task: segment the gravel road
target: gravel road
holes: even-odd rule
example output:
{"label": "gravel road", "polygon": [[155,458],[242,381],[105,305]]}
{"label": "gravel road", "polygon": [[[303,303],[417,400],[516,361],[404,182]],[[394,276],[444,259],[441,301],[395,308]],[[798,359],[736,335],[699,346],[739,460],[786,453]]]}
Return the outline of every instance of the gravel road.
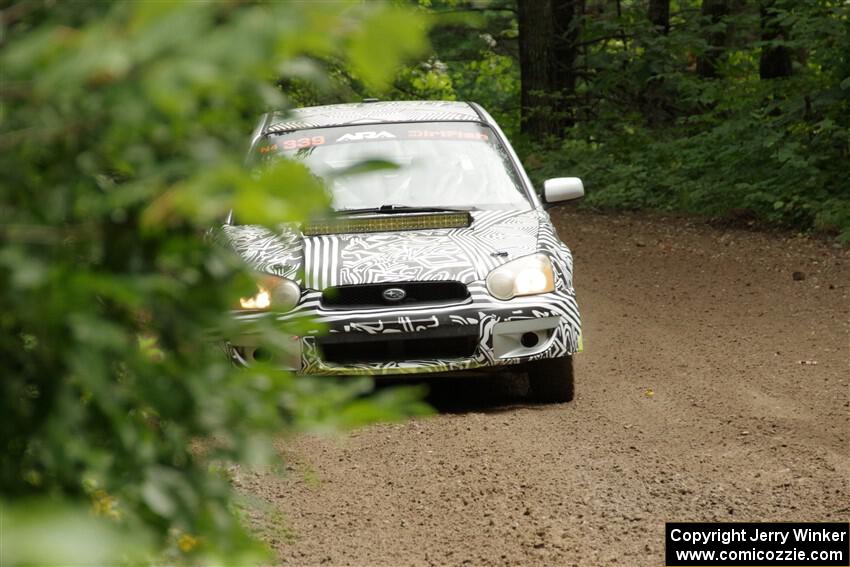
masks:
{"label": "gravel road", "polygon": [[848,521],[850,517],[850,299],[850,254],[827,243],[797,237],[711,227],[699,222],[638,215],[603,216],[564,208],[552,210],[561,237],[574,250],[577,288],[584,324],[584,352],[576,356],[576,400],[566,405],[532,405],[524,399],[525,380],[516,376],[431,382],[431,399],[439,414],[398,424],[375,425],[338,438],[303,436],[279,443],[293,472],[286,476],[239,470],[234,482],[260,505],[252,516],[257,529],[286,565],[418,566],[423,565],[597,565],[662,566],[664,521]]}

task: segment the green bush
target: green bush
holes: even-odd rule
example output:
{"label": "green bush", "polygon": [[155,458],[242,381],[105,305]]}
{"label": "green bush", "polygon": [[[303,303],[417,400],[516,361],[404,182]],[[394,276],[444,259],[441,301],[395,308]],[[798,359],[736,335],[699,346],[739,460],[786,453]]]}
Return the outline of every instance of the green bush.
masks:
{"label": "green bush", "polygon": [[[423,23],[414,13],[378,4],[194,2],[19,3],[3,11],[1,168],[4,172],[0,194],[0,411],[3,415],[0,437],[0,502],[3,525],[3,562],[20,563],[220,562],[244,565],[265,559],[265,551],[243,527],[226,472],[227,463],[273,463],[272,437],[284,428],[347,427],[376,419],[389,419],[425,410],[414,391],[399,390],[364,399],[372,383],[300,380],[264,365],[238,371],[228,363],[216,338],[236,332],[227,313],[236,300],[256,289],[242,264],[203,235],[232,208],[240,219],[269,225],[301,219],[326,207],[325,194],[302,165],[283,161],[257,177],[244,170],[242,162],[254,121],[269,107],[285,107],[288,99],[273,84],[281,78],[310,82],[322,76],[314,57],[334,58],[370,89],[382,90],[402,57],[423,47]],[[271,348],[281,348],[283,329],[260,323],[255,330]]]}
{"label": "green bush", "polygon": [[[735,217],[803,230],[816,229],[850,239],[850,183],[846,174],[848,132],[829,116],[835,109],[816,117],[806,116],[802,108],[795,108],[801,99],[787,93],[799,92],[807,81],[801,77],[767,83],[755,81],[746,85],[726,83],[728,90],[737,89],[736,104],[692,115],[664,128],[648,128],[641,120],[581,123],[556,147],[532,147],[531,174],[538,182],[546,177],[570,174],[584,177],[588,191],[587,205],[606,208],[651,208],[716,217]],[[763,109],[763,100],[775,101]]]}

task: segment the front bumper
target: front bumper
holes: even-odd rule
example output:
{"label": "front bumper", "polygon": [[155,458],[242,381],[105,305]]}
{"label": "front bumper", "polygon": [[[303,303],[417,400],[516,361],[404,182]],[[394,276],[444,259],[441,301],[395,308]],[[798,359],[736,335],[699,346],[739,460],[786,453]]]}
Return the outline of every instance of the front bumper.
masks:
{"label": "front bumper", "polygon": [[[291,350],[274,361],[278,365],[304,375],[387,375],[440,372],[515,364],[539,359],[560,357],[580,351],[580,320],[574,292],[561,291],[503,301],[490,296],[482,282],[469,284],[470,297],[462,302],[439,305],[351,310],[327,309],[322,306],[320,292],[307,291],[296,311],[274,316],[282,323],[305,317],[320,324],[328,331],[326,335],[312,334],[293,337]],[[249,364],[255,352],[250,340],[236,339],[229,346],[230,355],[238,364]],[[267,314],[238,313],[236,317],[246,320]]]}

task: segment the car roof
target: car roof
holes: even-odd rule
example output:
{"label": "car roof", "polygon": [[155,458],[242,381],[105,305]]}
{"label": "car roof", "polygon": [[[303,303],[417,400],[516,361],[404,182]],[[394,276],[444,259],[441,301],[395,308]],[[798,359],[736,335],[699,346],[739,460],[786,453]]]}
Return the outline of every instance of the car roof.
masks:
{"label": "car roof", "polygon": [[483,122],[484,120],[474,106],[466,102],[450,101],[369,101],[358,103],[342,104],[297,108],[287,112],[274,112],[267,115],[263,133],[281,133],[303,129],[353,125],[408,122],[426,122],[449,121]]}

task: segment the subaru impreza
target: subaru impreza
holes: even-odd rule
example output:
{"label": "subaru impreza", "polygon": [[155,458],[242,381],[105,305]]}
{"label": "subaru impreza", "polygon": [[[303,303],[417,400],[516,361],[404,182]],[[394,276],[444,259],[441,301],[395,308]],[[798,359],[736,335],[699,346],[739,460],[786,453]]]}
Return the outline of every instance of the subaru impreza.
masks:
{"label": "subaru impreza", "polygon": [[[418,102],[369,102],[312,107],[264,115],[252,137],[252,153],[263,159],[282,157],[303,162],[312,172],[325,179],[334,210],[323,218],[273,230],[228,220],[220,231],[228,245],[257,272],[257,295],[242,298],[234,316],[247,322],[256,317],[273,317],[282,322],[298,319],[316,322],[316,331],[292,337],[292,348],[273,362],[303,375],[386,375],[438,373],[517,366],[528,372],[531,393],[543,402],[567,402],[574,397],[573,355],[581,350],[581,325],[574,287],[572,253],[559,238],[547,212],[549,206],[584,196],[582,180],[572,177],[547,179],[538,195],[502,130],[485,110],[475,103],[422,101]],[[264,354],[245,337],[230,337],[227,350],[235,363],[249,365]],[[352,173],[352,166],[378,158],[395,166]]]}

